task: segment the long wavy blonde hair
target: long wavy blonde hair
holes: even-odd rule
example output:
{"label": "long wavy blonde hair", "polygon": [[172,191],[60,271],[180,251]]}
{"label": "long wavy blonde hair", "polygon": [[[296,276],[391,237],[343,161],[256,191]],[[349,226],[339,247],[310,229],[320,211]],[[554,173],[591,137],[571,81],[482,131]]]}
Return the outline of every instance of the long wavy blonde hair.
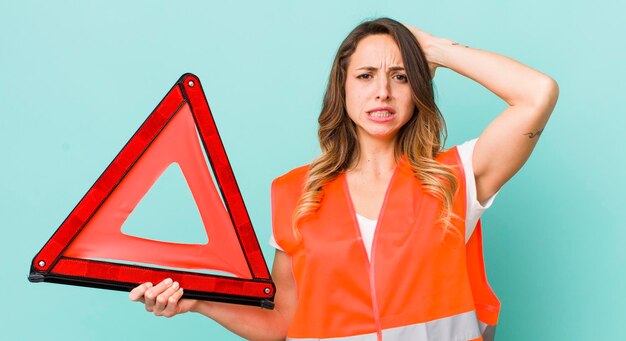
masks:
{"label": "long wavy blonde hair", "polygon": [[332,66],[323,102],[322,110],[318,119],[319,125],[318,135],[322,154],[311,163],[303,192],[293,213],[292,220],[293,231],[296,239],[300,240],[299,224],[317,211],[323,198],[323,186],[354,165],[359,156],[360,152],[355,125],[348,115],[345,106],[345,87],[346,73],[350,58],[361,39],[369,35],[378,34],[388,34],[395,40],[399,47],[412,91],[412,97],[415,107],[412,117],[399,131],[396,139],[395,154],[397,162],[404,154],[416,177],[420,179],[425,190],[440,199],[443,207],[439,221],[443,222],[447,232],[449,227],[453,227],[450,220],[455,216],[452,211],[453,197],[458,187],[456,178],[450,167],[433,160],[443,149],[447,135],[444,119],[435,102],[432,81],[427,60],[416,38],[404,25],[392,19],[386,18],[379,18],[374,20],[362,22],[351,32],[340,45]]}

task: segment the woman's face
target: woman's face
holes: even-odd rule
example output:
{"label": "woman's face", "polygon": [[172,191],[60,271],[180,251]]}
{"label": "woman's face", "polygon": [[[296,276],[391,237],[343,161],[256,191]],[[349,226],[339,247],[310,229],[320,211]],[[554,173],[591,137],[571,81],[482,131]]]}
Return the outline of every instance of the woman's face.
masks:
{"label": "woman's face", "polygon": [[347,112],[349,116],[356,125],[358,138],[370,137],[387,140],[393,140],[402,126],[411,118],[414,110],[414,104],[411,98],[411,88],[408,80],[399,48],[391,36],[387,34],[368,35],[360,41],[350,59],[346,74],[345,91]]}

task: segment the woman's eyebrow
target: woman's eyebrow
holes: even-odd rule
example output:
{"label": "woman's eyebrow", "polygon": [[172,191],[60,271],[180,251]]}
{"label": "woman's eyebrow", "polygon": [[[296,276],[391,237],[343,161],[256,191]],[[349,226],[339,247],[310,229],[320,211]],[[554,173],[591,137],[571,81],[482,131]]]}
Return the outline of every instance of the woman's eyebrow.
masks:
{"label": "woman's eyebrow", "polygon": [[[365,66],[355,69],[357,70],[361,70],[374,71],[378,70],[378,68],[371,66]],[[390,72],[391,71],[396,71],[400,70],[402,71],[406,69],[402,66],[392,66],[388,68]]]}

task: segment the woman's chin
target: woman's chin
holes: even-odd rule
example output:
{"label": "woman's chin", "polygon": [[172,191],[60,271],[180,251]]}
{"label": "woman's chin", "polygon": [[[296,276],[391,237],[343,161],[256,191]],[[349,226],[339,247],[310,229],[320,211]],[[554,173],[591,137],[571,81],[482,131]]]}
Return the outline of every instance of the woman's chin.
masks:
{"label": "woman's chin", "polygon": [[394,140],[397,135],[397,131],[383,130],[368,130],[360,137],[362,138],[366,138],[383,141],[390,141]]}

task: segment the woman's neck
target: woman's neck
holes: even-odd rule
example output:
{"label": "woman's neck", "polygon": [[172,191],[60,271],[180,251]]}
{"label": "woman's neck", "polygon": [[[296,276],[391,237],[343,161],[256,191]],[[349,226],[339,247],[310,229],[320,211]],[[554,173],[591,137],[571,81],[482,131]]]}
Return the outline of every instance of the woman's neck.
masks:
{"label": "woman's neck", "polygon": [[369,175],[376,177],[385,176],[394,172],[397,162],[395,155],[395,144],[393,140],[381,140],[369,138],[359,138],[359,145],[360,152],[356,164],[352,167],[351,171]]}

